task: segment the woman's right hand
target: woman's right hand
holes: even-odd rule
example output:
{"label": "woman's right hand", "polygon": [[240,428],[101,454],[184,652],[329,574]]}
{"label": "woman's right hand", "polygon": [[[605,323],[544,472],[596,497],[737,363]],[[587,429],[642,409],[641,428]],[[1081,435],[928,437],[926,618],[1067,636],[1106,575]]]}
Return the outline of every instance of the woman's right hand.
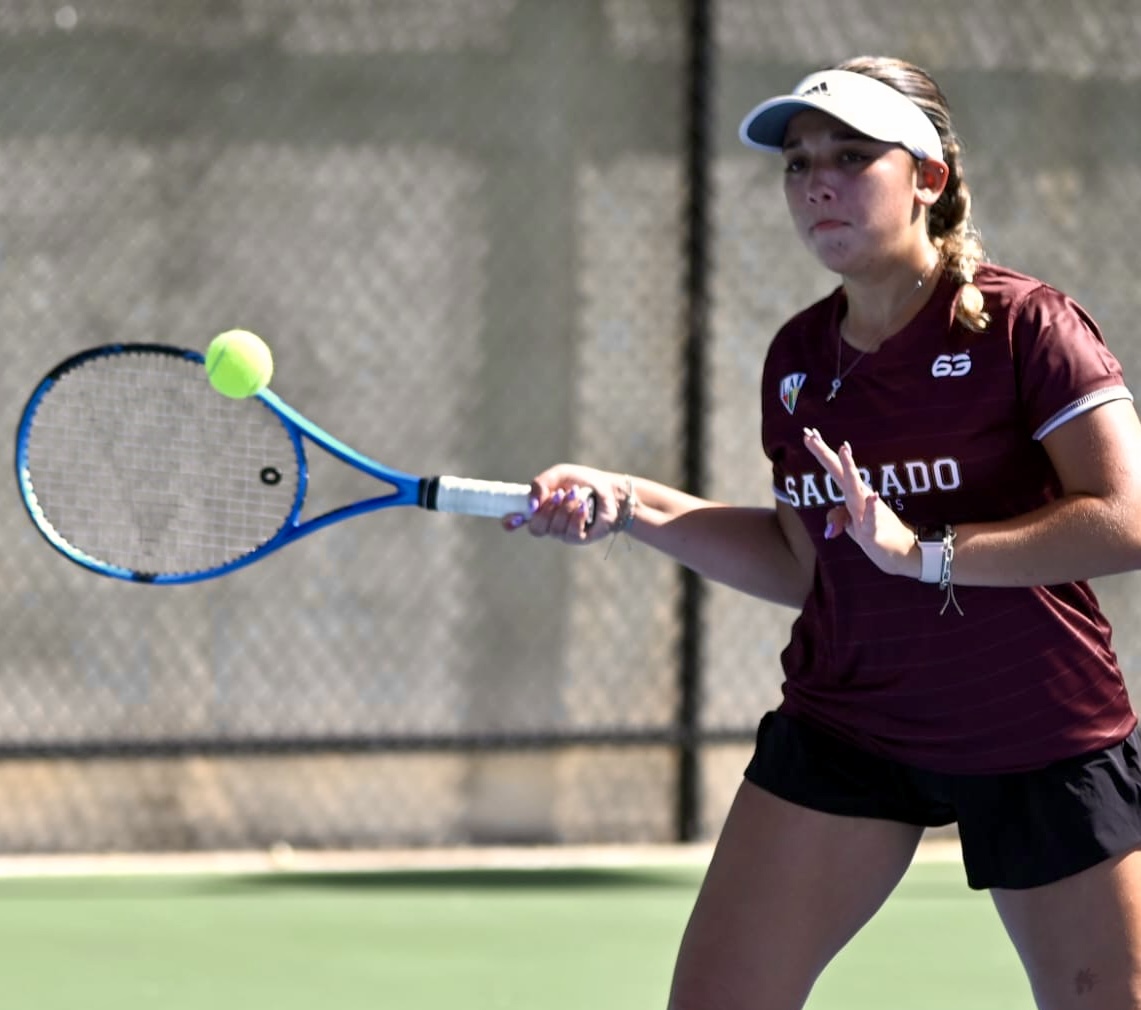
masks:
{"label": "woman's right hand", "polygon": [[568,543],[581,545],[596,542],[608,537],[619,517],[622,504],[626,496],[626,479],[623,475],[571,464],[560,464],[543,471],[531,483],[531,507],[529,515],[514,514],[503,517],[502,524],[509,532],[527,527],[532,536],[556,538]]}

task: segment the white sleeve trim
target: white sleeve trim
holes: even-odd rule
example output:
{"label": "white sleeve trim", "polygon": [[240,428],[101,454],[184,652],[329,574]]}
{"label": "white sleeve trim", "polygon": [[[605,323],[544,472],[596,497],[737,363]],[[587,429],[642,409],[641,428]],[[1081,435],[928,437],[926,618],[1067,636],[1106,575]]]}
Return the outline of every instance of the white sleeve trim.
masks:
{"label": "white sleeve trim", "polygon": [[1090,393],[1065,407],[1050,418],[1034,433],[1033,438],[1039,441],[1066,422],[1094,408],[1109,402],[1122,399],[1133,401],[1132,393],[1125,386],[1113,386]]}
{"label": "white sleeve trim", "polygon": [[790,505],[792,500],[788,494],[779,486],[774,481],[773,488],[774,499],[779,502]]}

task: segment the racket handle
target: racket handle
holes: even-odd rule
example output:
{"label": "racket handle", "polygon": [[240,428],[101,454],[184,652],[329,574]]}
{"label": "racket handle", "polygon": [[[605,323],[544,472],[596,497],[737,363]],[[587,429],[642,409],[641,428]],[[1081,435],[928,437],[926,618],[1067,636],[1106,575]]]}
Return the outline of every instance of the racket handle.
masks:
{"label": "racket handle", "polygon": [[530,485],[444,476],[424,478],[421,485],[420,504],[427,509],[444,512],[489,517],[499,517],[514,513],[529,514]]}
{"label": "racket handle", "polygon": [[[427,509],[444,512],[487,517],[500,517],[514,513],[530,515],[530,485],[446,476],[423,478],[420,491],[420,504]],[[587,503],[587,529],[594,523],[595,505],[592,493]]]}

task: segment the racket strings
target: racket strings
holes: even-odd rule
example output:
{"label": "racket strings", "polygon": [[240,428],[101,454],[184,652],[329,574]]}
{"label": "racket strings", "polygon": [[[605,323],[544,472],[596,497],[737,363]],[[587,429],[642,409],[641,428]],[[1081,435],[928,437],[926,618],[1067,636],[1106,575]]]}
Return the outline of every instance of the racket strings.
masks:
{"label": "racket strings", "polygon": [[221,567],[259,548],[289,523],[298,506],[302,461],[284,425],[258,400],[229,400],[212,390],[199,362],[173,354],[138,352],[91,359],[61,375],[42,395],[28,429],[25,476],[33,492],[38,516],[64,543],[101,563],[147,574],[191,573]]}

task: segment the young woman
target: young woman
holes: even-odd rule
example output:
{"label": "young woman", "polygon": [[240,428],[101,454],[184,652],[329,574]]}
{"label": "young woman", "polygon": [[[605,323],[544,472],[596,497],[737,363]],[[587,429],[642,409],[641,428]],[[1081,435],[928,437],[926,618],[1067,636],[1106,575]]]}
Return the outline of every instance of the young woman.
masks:
{"label": "young woman", "polygon": [[[698,499],[650,480],[568,465],[555,466],[535,478],[533,514],[505,519],[505,525],[582,544],[624,531],[705,576],[800,610],[784,653],[784,701],[760,723],[755,751],[723,829],[679,952],[670,1005],[675,1010],[783,1010],[802,1006],[821,970],[881,905],[906,871],[925,827],[957,822],[970,887],[989,890],[1042,1008],[1141,1009],[1141,738],[1103,615],[1086,579],[1141,567],[1141,428],[1121,371],[1091,318],[1070,298],[1040,281],[985,262],[970,217],[970,198],[945,97],[925,71],[903,61],[861,57],[804,79],[793,92],[758,105],[741,126],[744,143],[784,157],[786,201],[800,237],[842,286],[783,325],[769,348],[762,379],[762,441],[774,472],[775,509],[734,507]],[[591,491],[598,516],[588,529],[583,502]]]}

